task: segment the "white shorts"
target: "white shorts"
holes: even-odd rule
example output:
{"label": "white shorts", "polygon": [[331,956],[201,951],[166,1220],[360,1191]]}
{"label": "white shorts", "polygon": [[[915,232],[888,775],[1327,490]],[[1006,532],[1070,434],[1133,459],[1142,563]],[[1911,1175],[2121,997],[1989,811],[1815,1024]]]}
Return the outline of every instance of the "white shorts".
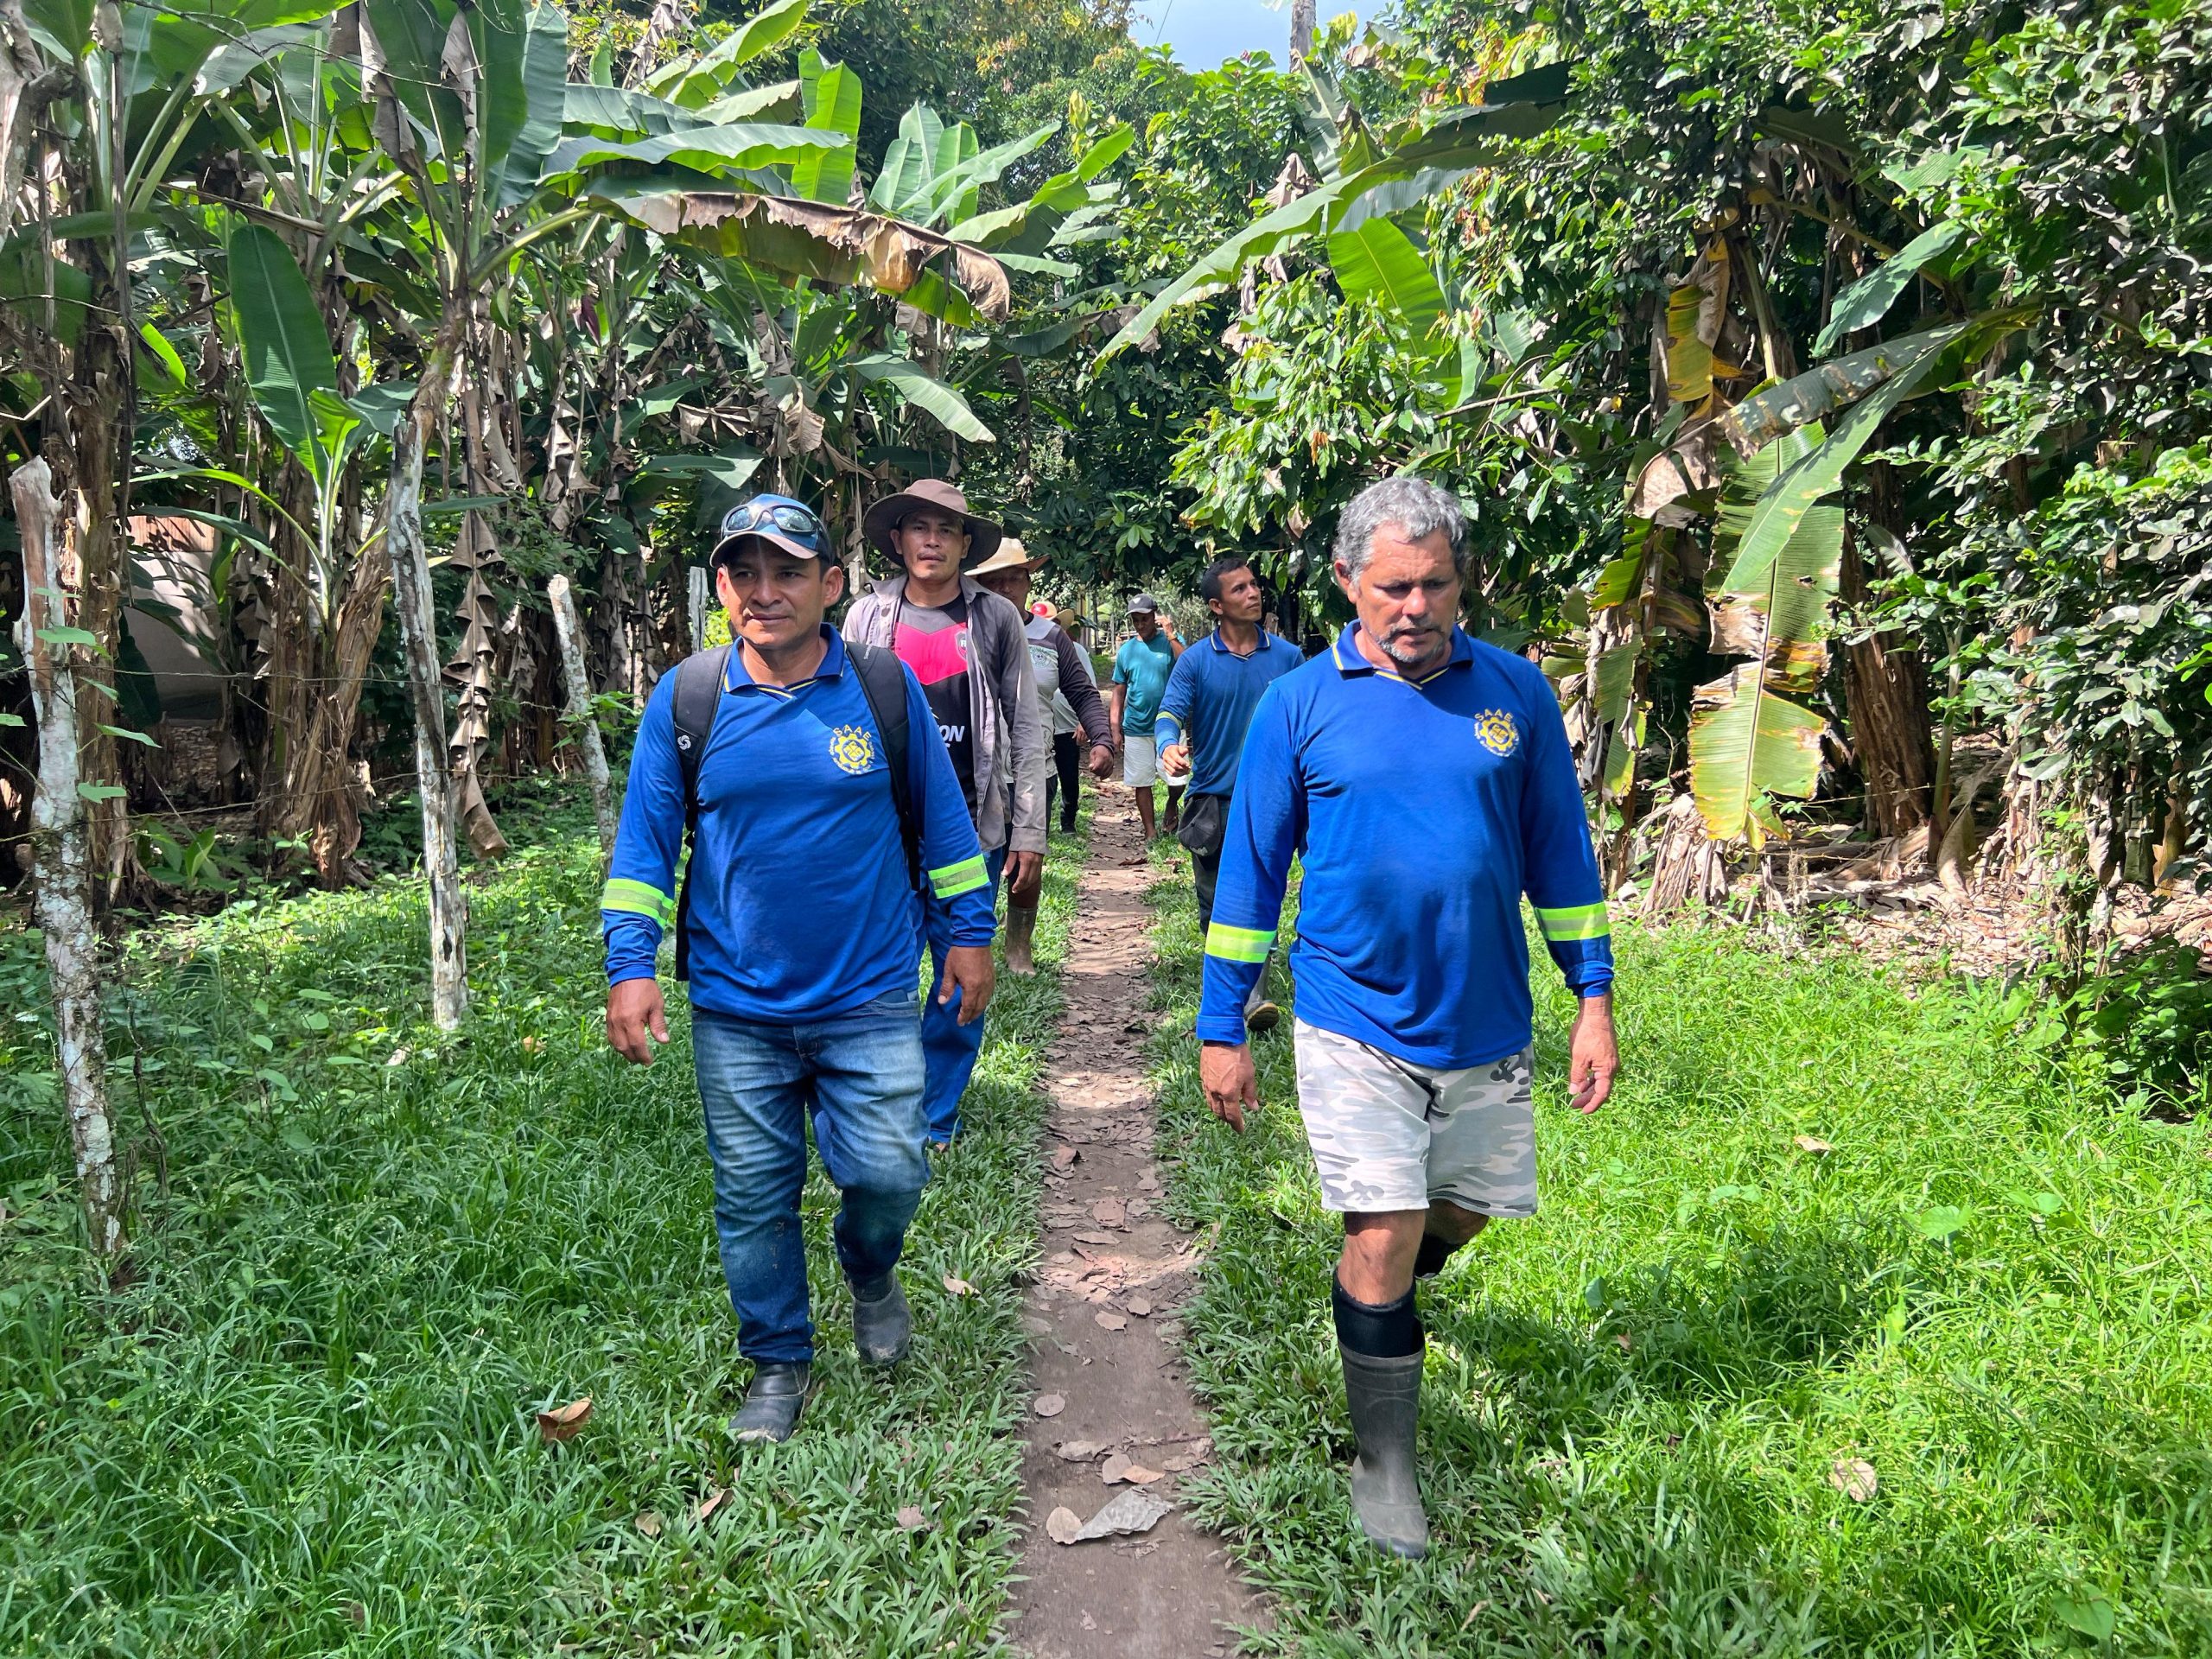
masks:
{"label": "white shorts", "polygon": [[1149,788],[1162,782],[1171,788],[1181,788],[1188,783],[1188,772],[1169,773],[1158,764],[1156,740],[1152,735],[1125,733],[1122,782],[1133,788]]}
{"label": "white shorts", "polygon": [[1369,1213],[1421,1210],[1438,1198],[1492,1217],[1526,1217],[1537,1209],[1532,1093],[1533,1048],[1493,1064],[1456,1070],[1419,1065],[1300,1020],[1294,1025],[1300,1108],[1320,1179],[1324,1207],[1331,1211]]}

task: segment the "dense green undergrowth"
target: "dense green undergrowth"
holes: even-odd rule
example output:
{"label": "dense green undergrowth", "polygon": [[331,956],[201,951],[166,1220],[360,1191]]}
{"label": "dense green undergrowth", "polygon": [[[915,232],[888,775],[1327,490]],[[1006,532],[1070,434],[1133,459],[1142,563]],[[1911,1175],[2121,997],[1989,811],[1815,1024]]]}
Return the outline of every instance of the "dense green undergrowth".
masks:
{"label": "dense green undergrowth", "polygon": [[[1029,1090],[1059,1004],[1054,974],[1001,982],[963,1139],[923,1203],[905,1274],[918,1314],[916,1355],[889,1380],[859,1370],[826,1234],[835,1195],[817,1170],[805,1201],[823,1348],[817,1397],[798,1439],[737,1456],[724,1427],[745,1379],[711,1235],[709,1181],[683,1027],[650,1072],[616,1060],[601,1038],[595,842],[575,813],[474,890],[474,1015],[464,1038],[441,1040],[426,1025],[420,885],[235,906],[213,919],[137,936],[111,1030],[118,1100],[137,1143],[136,1281],[96,1294],[85,1275],[33,941],[0,934],[0,966],[16,1017],[0,1040],[0,1652],[48,1655],[409,1655],[686,1652],[906,1656],[988,1647],[1014,1563],[1006,1529],[1019,1491],[1020,1279],[1033,1259],[1039,1109]],[[1039,947],[1049,964],[1063,953],[1081,843],[1055,843]],[[596,1409],[575,1440],[543,1445],[532,1414],[589,1395]],[[166,1141],[167,1192],[161,1192],[147,1120]]]}
{"label": "dense green undergrowth", "polygon": [[1437,1548],[1425,1564],[1388,1563],[1354,1544],[1344,1483],[1350,1447],[1326,1303],[1339,1226],[1323,1211],[1299,1124],[1287,1028],[1258,1045],[1264,1109],[1242,1140],[1205,1115],[1190,1039],[1198,944],[1186,880],[1159,887],[1161,995],[1172,1014],[1159,1050],[1173,1202],[1221,1231],[1188,1323],[1190,1359],[1224,1459],[1198,1501],[1278,1606],[1271,1649],[1311,1655],[2005,1655],[2081,1650],[2146,1655],[2212,1652],[2211,1192],[2202,1131],[2115,1108],[2109,1090],[2021,1046],[1999,997],[1957,981],[1916,988],[1849,958],[1779,960],[1718,929],[1618,934],[1624,1084],[1612,1105],[1589,1121],[1563,1107],[1565,995],[1538,953],[1541,1215],[1492,1230],[1423,1293],[1431,1345],[1422,1448]]}

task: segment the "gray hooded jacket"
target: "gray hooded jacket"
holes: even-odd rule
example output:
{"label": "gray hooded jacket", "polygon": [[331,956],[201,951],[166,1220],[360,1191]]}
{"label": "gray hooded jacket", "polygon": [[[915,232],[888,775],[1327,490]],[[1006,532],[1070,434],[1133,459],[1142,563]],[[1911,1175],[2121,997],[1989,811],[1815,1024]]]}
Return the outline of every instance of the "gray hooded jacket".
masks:
{"label": "gray hooded jacket", "polygon": [[[1023,618],[1014,604],[963,575],[959,590],[967,601],[976,786],[976,829],[982,849],[1042,853],[1046,843],[1046,781],[1051,767],[1050,748],[1027,650]],[[903,574],[882,582],[855,600],[842,626],[845,639],[892,650],[907,580]]]}

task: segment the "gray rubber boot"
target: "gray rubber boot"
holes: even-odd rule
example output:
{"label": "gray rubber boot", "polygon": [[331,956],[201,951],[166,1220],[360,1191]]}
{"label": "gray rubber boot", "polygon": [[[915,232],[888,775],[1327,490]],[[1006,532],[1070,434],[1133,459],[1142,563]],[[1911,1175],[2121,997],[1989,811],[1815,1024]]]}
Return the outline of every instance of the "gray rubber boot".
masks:
{"label": "gray rubber boot", "polygon": [[1421,1499],[1415,1462],[1415,1440],[1423,1354],[1385,1358],[1356,1353],[1340,1345],[1340,1357],[1357,1451],[1351,1472],[1351,1501],[1361,1527],[1371,1542],[1389,1553],[1414,1560],[1425,1556],[1429,1529]]}
{"label": "gray rubber boot", "polygon": [[1009,903],[1007,912],[1004,944],[1004,956],[1007,970],[1015,976],[1027,976],[1034,973],[1033,951],[1033,937],[1039,913],[1036,908],[1018,907]]}
{"label": "gray rubber boot", "polygon": [[803,1412],[810,1379],[810,1366],[805,1363],[766,1362],[758,1365],[743,1403],[730,1422],[733,1434],[740,1442],[784,1442],[791,1437]]}
{"label": "gray rubber boot", "polygon": [[888,1274],[881,1286],[874,1287],[873,1298],[865,1300],[860,1286],[852,1287],[855,1299],[853,1322],[856,1348],[862,1361],[872,1367],[889,1367],[905,1357],[911,1345],[912,1325],[910,1308],[895,1274]]}

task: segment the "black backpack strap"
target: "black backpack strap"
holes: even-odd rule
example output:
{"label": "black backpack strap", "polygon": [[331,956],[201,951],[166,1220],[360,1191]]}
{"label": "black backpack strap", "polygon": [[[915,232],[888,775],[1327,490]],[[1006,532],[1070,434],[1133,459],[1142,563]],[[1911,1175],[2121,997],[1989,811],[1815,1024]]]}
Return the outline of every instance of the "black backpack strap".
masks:
{"label": "black backpack strap", "polygon": [[[727,661],[731,647],[727,645],[686,657],[675,668],[676,682],[671,701],[676,747],[683,781],[685,811],[685,842],[696,853],[699,801],[698,783],[701,759],[715,724],[726,684]],[[678,902],[676,925],[676,977],[680,981],[689,981],[688,922],[691,869],[687,861]]]}
{"label": "black backpack strap", "polygon": [[910,886],[919,891],[922,872],[918,818],[909,776],[910,730],[906,671],[893,651],[879,646],[848,642],[847,650],[885,747],[895,810],[906,856]]}

